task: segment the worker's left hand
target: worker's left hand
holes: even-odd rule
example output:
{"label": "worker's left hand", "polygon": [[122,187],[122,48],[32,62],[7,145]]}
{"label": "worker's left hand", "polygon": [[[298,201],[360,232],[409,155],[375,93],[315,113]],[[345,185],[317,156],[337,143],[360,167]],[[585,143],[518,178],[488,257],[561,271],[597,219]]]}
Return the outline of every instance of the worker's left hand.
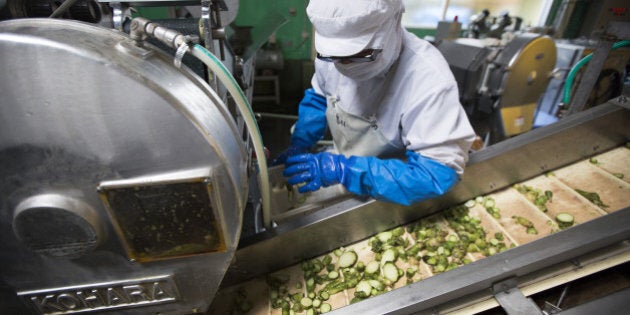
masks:
{"label": "worker's left hand", "polygon": [[283,174],[286,177],[290,177],[287,183],[294,185],[302,183],[307,183],[297,190],[301,193],[318,190],[318,189],[340,183],[343,178],[346,158],[344,156],[324,152],[315,154],[302,154],[289,157],[286,161],[286,168]]}

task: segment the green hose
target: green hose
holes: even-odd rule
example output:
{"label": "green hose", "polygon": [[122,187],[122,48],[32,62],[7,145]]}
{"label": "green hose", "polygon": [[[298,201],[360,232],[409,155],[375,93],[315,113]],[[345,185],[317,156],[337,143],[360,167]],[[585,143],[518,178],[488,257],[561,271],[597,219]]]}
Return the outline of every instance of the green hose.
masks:
{"label": "green hose", "polygon": [[229,71],[225,67],[223,63],[201,45],[195,44],[191,50],[192,55],[204,63],[217,77],[223,84],[231,94],[244,121],[251,138],[258,163],[258,168],[260,176],[260,190],[262,202],[263,222],[265,228],[271,228],[271,203],[270,198],[271,192],[266,158],[262,141],[262,137],[249,103],[246,97],[234,78]]}
{"label": "green hose", "polygon": [[[568,75],[564,86],[563,95],[563,99],[562,103],[566,105],[569,104],[571,96],[571,88],[573,84],[575,77],[581,68],[592,59],[592,53],[583,58],[574,65],[570,71]],[[624,40],[625,41],[620,41],[616,43],[612,46],[612,50],[618,49],[618,48],[630,45],[630,41]]]}

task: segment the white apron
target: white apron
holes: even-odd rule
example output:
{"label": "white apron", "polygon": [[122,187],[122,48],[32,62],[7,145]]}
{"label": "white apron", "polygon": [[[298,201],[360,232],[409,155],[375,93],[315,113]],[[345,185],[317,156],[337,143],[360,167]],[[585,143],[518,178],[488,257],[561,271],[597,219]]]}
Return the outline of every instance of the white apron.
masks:
{"label": "white apron", "polygon": [[373,156],[381,158],[391,158],[393,157],[404,158],[405,153],[405,149],[397,146],[386,139],[379,129],[379,123],[375,116],[368,119],[347,113],[338,106],[340,100],[335,96],[328,96],[326,115],[328,126],[330,129],[335,147],[338,152],[346,156]]}

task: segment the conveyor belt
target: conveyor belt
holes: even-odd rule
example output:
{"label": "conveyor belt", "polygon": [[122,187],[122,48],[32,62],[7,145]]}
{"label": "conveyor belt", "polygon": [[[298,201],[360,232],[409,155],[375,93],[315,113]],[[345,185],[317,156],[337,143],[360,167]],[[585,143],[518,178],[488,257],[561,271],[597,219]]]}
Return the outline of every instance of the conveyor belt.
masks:
{"label": "conveyor belt", "polygon": [[[500,233],[506,237],[503,241],[508,248],[520,246],[545,237],[560,230],[554,219],[557,214],[563,212],[571,214],[575,219],[575,226],[630,206],[630,149],[626,145],[520,183],[512,187],[494,192],[467,206],[469,217],[478,219],[485,232],[487,242],[494,237],[495,233]],[[247,282],[224,289],[219,292],[209,314],[230,314],[239,303],[251,304],[251,310],[246,314],[282,314],[282,309],[272,307],[269,299],[271,290],[266,281],[266,276],[261,276]],[[418,272],[409,281],[404,275],[387,290],[394,290],[412,282],[422,281],[431,277],[437,272],[435,266],[431,266],[421,259],[398,259],[396,264],[400,269],[417,268]],[[300,263],[271,274],[289,279],[284,285],[289,293],[307,293],[304,275]],[[403,237],[409,241],[408,249],[418,239],[409,233],[410,228],[417,225],[436,224],[450,235],[458,235],[442,212],[406,225]],[[375,254],[371,249],[368,238],[359,242],[345,246],[344,250],[353,250],[358,253],[359,261],[366,263],[375,260]],[[545,213],[529,198],[516,188],[520,186],[537,190],[543,194],[550,191],[551,200],[545,203]],[[336,309],[347,306],[354,296],[354,289],[348,289],[331,296],[326,302]],[[577,192],[576,189],[584,191],[597,193],[604,205],[599,207]],[[536,230],[537,234],[528,233],[526,228],[520,224],[516,223],[515,216],[523,217],[532,222]],[[489,199],[494,200],[494,207],[500,209],[499,214],[494,217],[483,204]],[[480,251],[466,253],[471,262],[487,258]],[[337,256],[331,253],[332,263],[336,265]],[[629,255],[625,255],[619,262],[627,261]],[[318,285],[315,291],[321,290],[324,285]],[[420,256],[426,254],[426,249],[420,252]],[[324,268],[319,274],[328,273]],[[316,258],[322,260],[324,256]]]}

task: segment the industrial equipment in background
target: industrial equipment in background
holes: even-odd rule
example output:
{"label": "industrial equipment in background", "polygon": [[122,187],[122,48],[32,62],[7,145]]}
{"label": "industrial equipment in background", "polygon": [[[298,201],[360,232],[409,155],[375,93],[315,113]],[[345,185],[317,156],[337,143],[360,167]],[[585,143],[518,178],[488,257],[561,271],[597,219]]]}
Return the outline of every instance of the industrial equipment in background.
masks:
{"label": "industrial equipment in background", "polygon": [[[435,44],[445,57],[455,75],[460,91],[460,99],[477,133],[483,138],[486,146],[541,126],[549,124],[569,115],[602,103],[621,94],[627,75],[627,67],[630,62],[630,52],[623,29],[628,27],[630,19],[621,2],[617,1],[603,6],[599,2],[596,6],[597,15],[589,15],[591,30],[587,37],[571,40],[552,38],[556,31],[548,28],[527,28],[521,31],[521,19],[512,17],[506,12],[502,12],[499,17],[492,17],[489,10],[484,10],[473,18],[462,38],[436,34]],[[569,11],[561,10],[555,20],[564,20]],[[441,22],[443,30],[459,23],[455,22]],[[585,74],[587,66],[592,68],[591,73]],[[597,58],[589,62],[597,52]],[[588,33],[584,27],[581,32]]]}
{"label": "industrial equipment in background", "polygon": [[[551,125],[531,131],[537,105],[555,69],[558,45],[548,36],[524,32],[494,38],[492,25],[478,29],[478,38],[453,39],[451,31],[438,46],[446,56],[459,83],[462,102],[488,147],[472,154],[465,175],[457,187],[445,195],[407,208],[350,195],[339,185],[302,195],[281,176],[282,168],[267,169],[265,152],[251,108],[257,64],[270,70],[282,67],[282,57],[259,48],[286,19],[278,16],[267,17],[265,27],[241,30],[231,25],[240,4],[236,1],[168,2],[177,18],[157,22],[133,17],[135,7],[152,6],[162,2],[138,0],[133,2],[8,0],[0,13],[0,76],[0,166],[0,314],[60,314],[83,313],[136,314],[184,314],[205,313],[234,306],[229,293],[249,281],[367,239],[380,232],[443,213],[474,198],[496,193],[553,171],[578,177],[577,185],[550,181],[558,187],[554,207],[571,200],[594,215],[570,228],[534,237],[516,233],[508,218],[494,222],[517,247],[488,257],[478,255],[474,264],[457,266],[407,286],[392,286],[390,292],[339,309],[337,313],[410,313],[481,309],[496,302],[509,313],[521,306],[537,311],[526,296],[630,261],[627,240],[630,236],[630,188],[626,146],[630,138],[628,99],[616,98],[584,111],[580,110]],[[600,194],[611,209],[599,210],[573,191],[595,179],[602,183]],[[516,24],[506,14],[496,21],[494,30],[508,30]],[[537,217],[550,231],[557,226],[534,208]],[[592,71],[585,72],[580,83],[593,79]],[[577,162],[580,172],[562,169]],[[262,311],[278,311],[268,302]],[[524,196],[511,196],[527,207]],[[605,299],[599,310],[614,304]]]}
{"label": "industrial equipment in background", "polygon": [[532,128],[539,98],[544,94],[556,63],[556,45],[551,37],[530,33],[520,33],[506,43],[501,43],[500,39],[485,39],[463,38],[452,40],[444,40],[438,43],[438,48],[449,64],[458,84],[461,102],[465,109],[477,134],[483,138],[486,146],[528,131]]}
{"label": "industrial equipment in background", "polygon": [[272,36],[268,43],[259,49],[256,54],[256,71],[255,80],[253,101],[261,101],[259,102],[272,101],[274,104],[279,105],[281,100],[280,93],[280,77],[278,72],[284,68],[284,57],[282,51],[276,42],[274,37]]}

